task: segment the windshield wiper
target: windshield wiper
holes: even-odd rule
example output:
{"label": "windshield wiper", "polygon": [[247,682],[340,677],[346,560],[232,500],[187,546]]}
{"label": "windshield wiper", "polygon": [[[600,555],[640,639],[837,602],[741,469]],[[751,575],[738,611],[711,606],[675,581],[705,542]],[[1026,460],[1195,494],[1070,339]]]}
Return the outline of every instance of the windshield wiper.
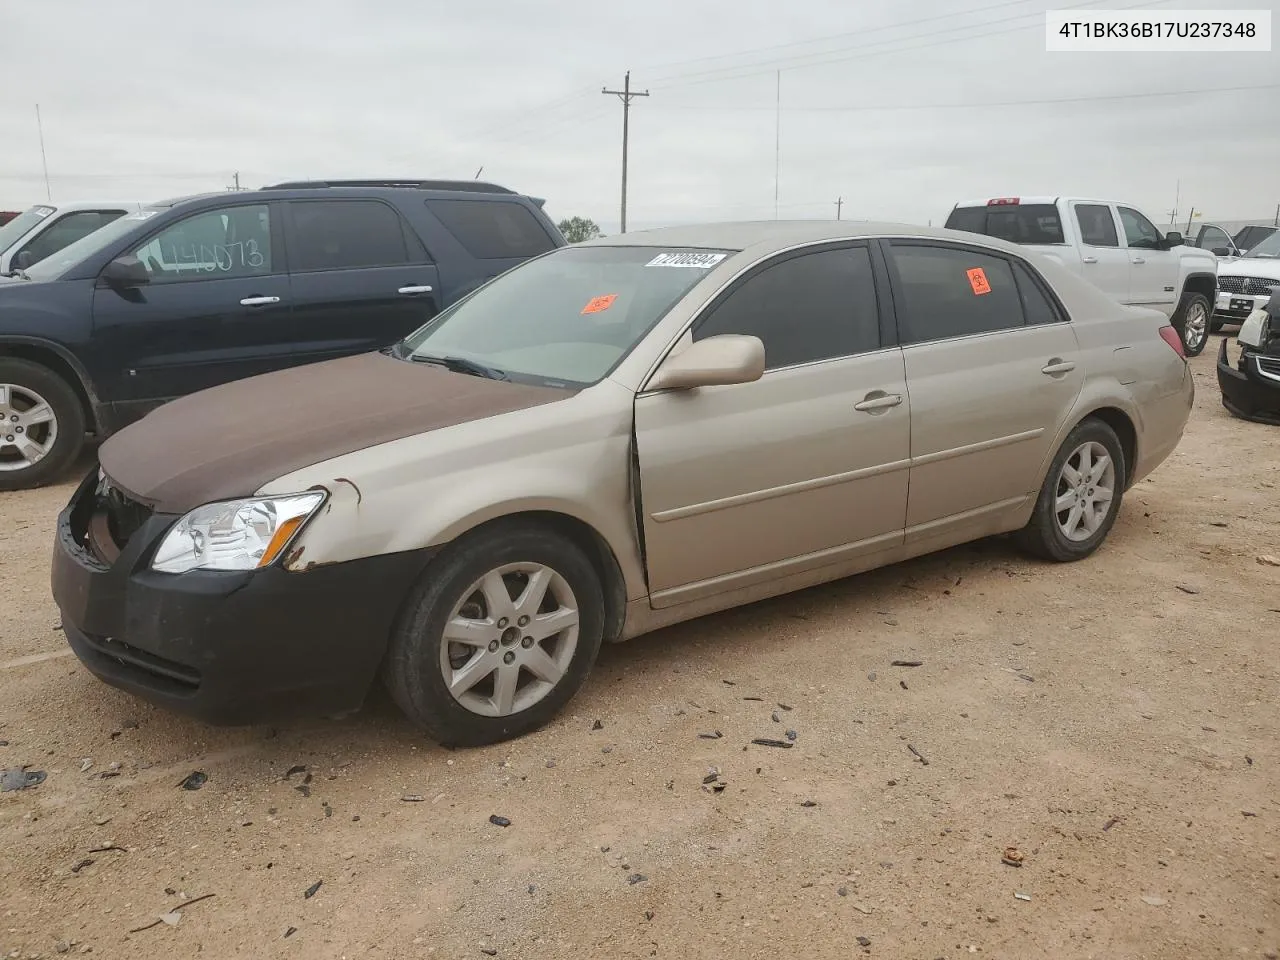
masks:
{"label": "windshield wiper", "polygon": [[507,380],[506,372],[496,368],[485,365],[469,359],[455,356],[439,356],[415,354],[411,354],[409,358],[416,362],[430,363],[442,366],[451,371],[490,379],[501,380]]}

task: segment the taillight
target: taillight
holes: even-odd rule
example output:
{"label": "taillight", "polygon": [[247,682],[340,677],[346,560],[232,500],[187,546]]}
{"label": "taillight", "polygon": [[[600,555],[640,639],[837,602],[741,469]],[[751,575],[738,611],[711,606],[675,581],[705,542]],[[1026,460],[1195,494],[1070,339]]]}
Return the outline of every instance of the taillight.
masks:
{"label": "taillight", "polygon": [[1185,361],[1186,356],[1183,344],[1181,338],[1174,327],[1166,325],[1159,329],[1159,333],[1162,339]]}
{"label": "taillight", "polygon": [[1018,197],[1010,197],[1008,198],[1000,198],[990,199],[988,202],[988,206],[1008,205],[1018,205],[1020,201]]}

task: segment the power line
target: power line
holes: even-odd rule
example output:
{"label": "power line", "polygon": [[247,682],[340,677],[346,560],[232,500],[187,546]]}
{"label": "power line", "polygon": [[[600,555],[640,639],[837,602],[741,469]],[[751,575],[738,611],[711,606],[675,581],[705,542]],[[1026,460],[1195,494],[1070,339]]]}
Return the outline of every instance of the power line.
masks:
{"label": "power line", "polygon": [[630,70],[625,73],[623,90],[619,91],[602,88],[602,94],[618,96],[623,106],[622,155],[621,180],[621,200],[620,233],[626,234],[627,188],[629,131],[629,110],[633,99],[637,97],[650,97],[649,91],[637,92],[631,90],[630,81]]}
{"label": "power line", "polygon": [[[789,112],[867,112],[913,110],[987,108],[1035,105],[1044,105],[1170,97],[1183,97],[1207,94],[1273,89],[1280,88],[1280,83],[1217,88],[1206,88],[1190,90],[1097,95],[1058,98],[981,102],[926,104],[876,105],[857,105],[851,106],[833,105],[794,106],[787,108]],[[710,104],[698,105],[662,103],[658,109],[683,110],[751,111],[775,110],[773,106],[753,105],[725,106]]]}
{"label": "power line", "polygon": [[[969,24],[861,45],[846,46],[822,53],[768,60],[757,63],[689,73],[670,78],[679,82],[656,83],[653,89],[660,90],[678,87],[722,82],[762,75],[780,69],[794,69],[867,58],[919,49],[960,40],[968,41],[1022,30],[1037,26],[1039,22],[960,37],[946,36],[962,31],[968,31],[1034,17],[1041,21],[1043,17],[1041,11],[993,20],[978,24]],[[893,44],[933,37],[945,37],[937,41],[892,49],[877,49]],[[1060,6],[1058,10],[1070,10],[1093,6],[1102,0],[1087,0],[1083,2]],[[1144,2],[1115,9],[1129,10],[1158,5],[1169,0],[1148,0]]]}

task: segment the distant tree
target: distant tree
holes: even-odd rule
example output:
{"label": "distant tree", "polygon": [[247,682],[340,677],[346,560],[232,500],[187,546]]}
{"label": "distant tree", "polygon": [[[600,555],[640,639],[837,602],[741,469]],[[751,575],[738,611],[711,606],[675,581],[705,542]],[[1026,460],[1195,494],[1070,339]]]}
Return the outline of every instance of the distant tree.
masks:
{"label": "distant tree", "polygon": [[559,230],[570,243],[575,243],[593,239],[602,236],[601,231],[595,222],[587,218],[577,216],[560,221],[558,225]]}

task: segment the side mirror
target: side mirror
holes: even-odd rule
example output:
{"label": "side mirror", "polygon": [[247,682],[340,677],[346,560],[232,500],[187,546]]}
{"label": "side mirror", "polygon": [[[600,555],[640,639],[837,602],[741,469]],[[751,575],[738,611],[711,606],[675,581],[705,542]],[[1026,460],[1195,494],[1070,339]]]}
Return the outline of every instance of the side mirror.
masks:
{"label": "side mirror", "polygon": [[13,259],[13,265],[19,269],[25,270],[36,262],[34,255],[30,250],[23,250]]}
{"label": "side mirror", "polygon": [[1272,292],[1267,305],[1263,308],[1271,318],[1280,320],[1280,286],[1276,287],[1272,287]]}
{"label": "side mirror", "polygon": [[108,285],[117,289],[126,289],[150,283],[150,275],[145,265],[134,256],[123,256],[109,262],[103,270],[100,277]]}
{"label": "side mirror", "polygon": [[1169,231],[1164,237],[1166,248],[1170,248],[1178,246],[1185,245],[1185,240],[1182,234],[1176,231]]}
{"label": "side mirror", "polygon": [[646,388],[650,390],[670,390],[689,389],[706,386],[741,384],[757,380],[763,375],[765,363],[765,350],[761,340],[753,336],[725,334],[695,342],[680,352],[669,355],[658,369]]}
{"label": "side mirror", "polygon": [[1213,247],[1212,251],[1216,256],[1223,257],[1227,257],[1232,255],[1232,251],[1227,247]]}

